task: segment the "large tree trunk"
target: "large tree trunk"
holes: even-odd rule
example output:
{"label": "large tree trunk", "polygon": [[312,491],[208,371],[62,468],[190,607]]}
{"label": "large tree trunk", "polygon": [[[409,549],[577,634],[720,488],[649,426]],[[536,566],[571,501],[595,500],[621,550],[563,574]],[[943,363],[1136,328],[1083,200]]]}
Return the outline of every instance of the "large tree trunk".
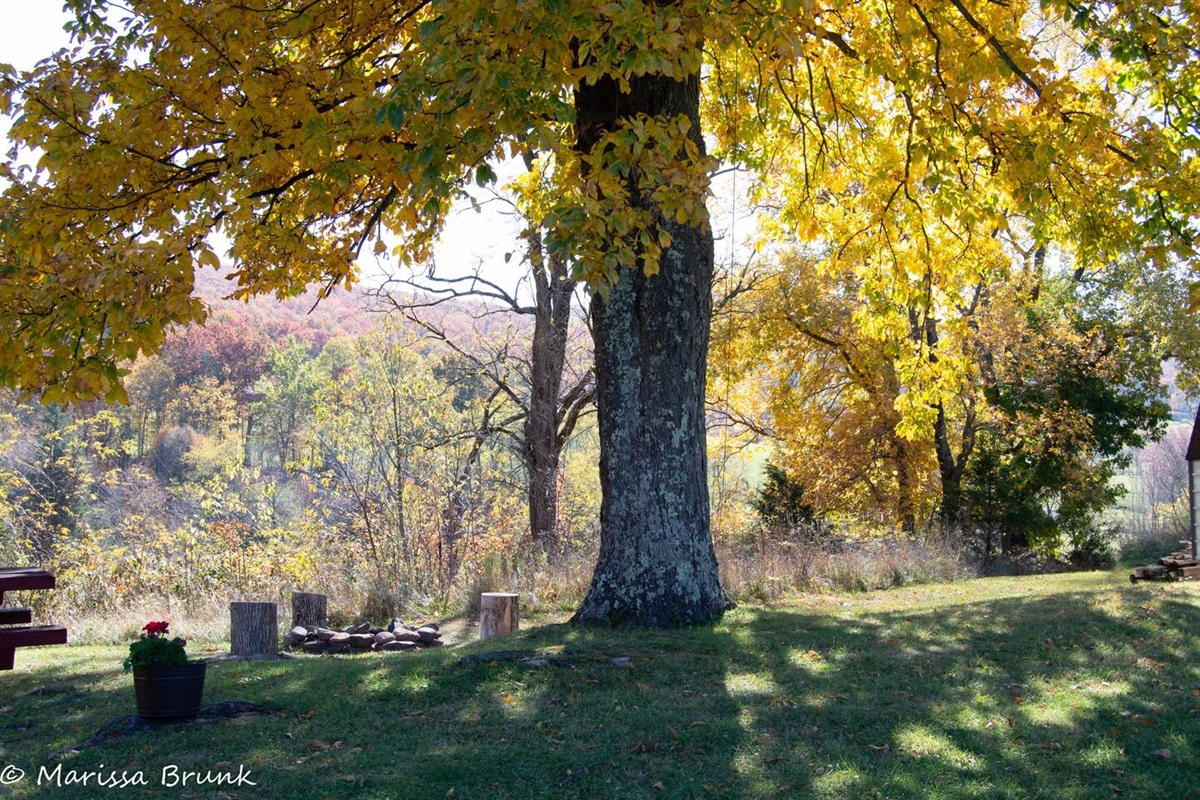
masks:
{"label": "large tree trunk", "polygon": [[[594,624],[673,625],[713,621],[733,605],[719,583],[717,562],[711,537],[707,480],[704,402],[714,247],[708,225],[685,225],[659,218],[674,242],[663,253],[658,274],[648,277],[640,268],[623,270],[607,297],[593,296],[591,308],[595,349],[602,497],[600,550],[590,589],[574,620]],[[681,81],[650,75],[632,78],[630,92],[622,93],[614,81],[605,79],[576,89],[578,149],[588,153],[601,135],[638,113],[670,117],[684,113],[691,120],[693,141],[703,148],[699,132],[699,78],[695,75]],[[647,199],[654,186],[642,186],[639,197]]]}

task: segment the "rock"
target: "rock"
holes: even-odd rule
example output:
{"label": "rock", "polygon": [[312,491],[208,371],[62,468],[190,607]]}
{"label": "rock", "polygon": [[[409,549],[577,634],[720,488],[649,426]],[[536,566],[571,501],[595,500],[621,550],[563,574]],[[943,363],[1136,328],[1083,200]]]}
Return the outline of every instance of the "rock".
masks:
{"label": "rock", "polygon": [[331,645],[337,644],[338,645],[345,646],[349,643],[351,634],[343,632],[334,632],[328,640]]}
{"label": "rock", "polygon": [[380,631],[375,634],[374,637],[376,644],[382,645],[394,641],[396,638],[393,633],[385,631]]}
{"label": "rock", "polygon": [[1168,749],[1162,749],[1150,752],[1150,755],[1166,760],[1169,760],[1173,758],[1173,752]]}
{"label": "rock", "polygon": [[435,631],[440,631],[440,627],[437,623],[431,622],[423,622],[417,627],[418,631],[421,628],[431,628]]}
{"label": "rock", "polygon": [[353,634],[365,634],[369,632],[372,626],[368,623],[363,623],[353,627],[355,628],[349,632]]}
{"label": "rock", "polygon": [[297,645],[305,641],[309,637],[309,632],[306,628],[298,626],[292,629],[289,633],[285,635],[284,639],[286,644],[293,646]]}
{"label": "rock", "polygon": [[393,640],[380,645],[380,650],[386,652],[411,650],[417,647],[416,643],[408,641],[399,641]]}
{"label": "rock", "polygon": [[335,635],[335,631],[325,628],[317,628],[315,637],[323,641],[328,641]]}
{"label": "rock", "polygon": [[335,643],[331,640],[329,643],[327,652],[331,654],[343,654],[350,651],[349,645],[344,643]]}
{"label": "rock", "polygon": [[405,642],[416,643],[421,641],[421,637],[416,631],[405,628],[399,628],[394,631],[393,635],[395,640]]}
{"label": "rock", "polygon": [[440,633],[436,627],[422,626],[416,630],[420,643],[428,644],[439,639],[440,639]]}
{"label": "rock", "polygon": [[354,648],[361,649],[370,649],[375,643],[375,637],[367,633],[358,633],[349,635],[349,645]]}
{"label": "rock", "polygon": [[379,627],[373,626],[368,629],[367,633],[374,635],[384,631],[386,629]]}
{"label": "rock", "polygon": [[324,652],[329,648],[329,644],[327,641],[317,640],[305,641],[302,646],[305,652],[314,653],[319,653]]}

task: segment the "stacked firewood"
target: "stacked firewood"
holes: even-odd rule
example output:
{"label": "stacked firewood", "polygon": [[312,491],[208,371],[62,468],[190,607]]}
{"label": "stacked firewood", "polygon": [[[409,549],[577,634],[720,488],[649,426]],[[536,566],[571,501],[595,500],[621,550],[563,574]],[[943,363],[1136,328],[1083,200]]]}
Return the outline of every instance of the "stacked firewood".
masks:
{"label": "stacked firewood", "polygon": [[438,624],[426,622],[414,627],[403,623],[397,618],[387,627],[374,627],[368,622],[338,630],[315,626],[296,626],[283,638],[287,647],[308,653],[319,654],[325,653],[334,654],[373,651],[394,652],[441,646],[441,634]]}
{"label": "stacked firewood", "polygon": [[1146,580],[1200,580],[1200,562],[1192,552],[1192,548],[1190,542],[1180,542],[1185,545],[1185,549],[1174,552],[1158,560],[1157,564],[1134,568],[1130,576],[1131,583]]}

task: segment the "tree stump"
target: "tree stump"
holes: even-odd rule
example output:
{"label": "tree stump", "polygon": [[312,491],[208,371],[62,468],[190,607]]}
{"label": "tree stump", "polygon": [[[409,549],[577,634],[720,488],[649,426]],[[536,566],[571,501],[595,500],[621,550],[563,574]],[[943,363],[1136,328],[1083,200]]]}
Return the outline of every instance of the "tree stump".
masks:
{"label": "tree stump", "polygon": [[277,608],[276,603],[234,601],[230,603],[230,616],[231,620],[230,633],[231,653],[236,656],[246,657],[263,656],[278,656],[278,637]]}
{"label": "tree stump", "polygon": [[324,627],[327,622],[327,597],[320,594],[300,592],[293,592],[292,597],[292,627]]}
{"label": "tree stump", "polygon": [[480,639],[485,639],[500,635],[504,635],[516,632],[518,628],[518,595],[514,593],[482,593],[480,607]]}

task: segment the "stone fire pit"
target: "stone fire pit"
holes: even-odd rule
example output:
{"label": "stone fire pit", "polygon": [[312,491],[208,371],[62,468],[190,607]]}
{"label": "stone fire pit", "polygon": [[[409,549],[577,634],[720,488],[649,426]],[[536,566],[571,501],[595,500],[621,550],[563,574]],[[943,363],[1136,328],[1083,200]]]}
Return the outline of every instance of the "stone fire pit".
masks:
{"label": "stone fire pit", "polygon": [[296,626],[284,638],[285,646],[291,649],[316,654],[342,654],[358,652],[400,652],[442,646],[440,627],[435,623],[422,623],[417,626],[406,625],[396,618],[388,627],[374,627],[368,622],[338,630],[314,626]]}

